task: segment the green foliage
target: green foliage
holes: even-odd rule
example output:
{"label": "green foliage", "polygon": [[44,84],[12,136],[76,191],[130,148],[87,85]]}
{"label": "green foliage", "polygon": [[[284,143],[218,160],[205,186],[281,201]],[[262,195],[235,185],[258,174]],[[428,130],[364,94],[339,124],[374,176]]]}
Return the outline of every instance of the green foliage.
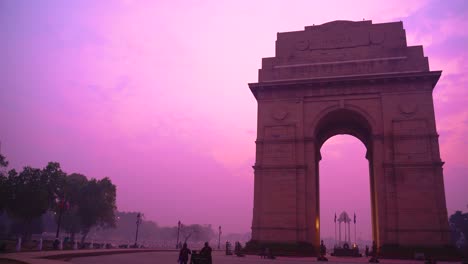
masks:
{"label": "green foliage", "polygon": [[39,217],[45,213],[48,210],[51,199],[48,190],[48,182],[47,175],[44,175],[41,169],[29,167],[25,167],[19,174],[14,170],[10,170],[7,181],[8,192],[7,193],[7,203],[6,207],[8,214],[22,221],[24,226],[23,235],[27,239],[31,233],[32,223],[34,219]]}
{"label": "green foliage", "polygon": [[49,162],[47,166],[43,168],[42,173],[43,181],[46,185],[45,190],[48,192],[49,202],[52,208],[55,205],[54,202],[59,200],[63,200],[64,196],[64,188],[66,177],[66,173],[62,171],[58,162]]}
{"label": "green foliage", "polygon": [[[87,177],[81,174],[74,173],[68,176],[67,176],[64,182],[64,192],[63,196],[66,197],[67,204],[69,205],[67,209],[63,211],[62,222],[62,228],[71,234],[73,240],[76,233],[81,232],[81,217],[78,212],[80,204],[80,199],[84,188],[88,182]],[[55,210],[59,211],[59,207]]]}
{"label": "green foliage", "polygon": [[46,212],[49,207],[50,198],[47,189],[48,180],[42,173],[40,169],[30,167],[26,167],[18,174],[15,170],[10,171],[8,179],[10,192],[7,209],[10,215],[14,216],[29,222],[34,218],[40,216]]}
{"label": "green foliage", "polygon": [[[62,227],[74,237],[76,233],[80,232],[84,235],[82,240],[84,241],[91,228],[96,226],[101,227],[115,227],[116,195],[116,188],[108,177],[100,180],[93,179],[89,180],[84,175],[75,173],[65,177],[60,196],[66,204],[66,210],[63,211],[62,220]],[[60,213],[60,208],[56,207],[57,212]]]}
{"label": "green foliage", "polygon": [[81,229],[83,236],[83,241],[93,226],[105,227],[115,227],[116,223],[115,215],[116,207],[116,187],[112,183],[110,179],[106,177],[105,179],[99,180],[93,179],[87,182],[82,189],[82,194],[78,206],[78,214],[81,218]]}
{"label": "green foliage", "polygon": [[4,156],[0,155],[0,214],[5,208],[10,216],[23,222],[24,229],[23,234],[26,238],[30,232],[31,223],[45,213],[49,209],[55,212],[57,216],[62,215],[63,228],[71,233],[81,232],[86,235],[93,226],[106,227],[115,227],[116,195],[116,188],[108,177],[100,180],[93,179],[89,180],[83,175],[74,173],[68,176],[61,170],[59,162],[49,162],[45,168],[41,169],[26,167],[19,173],[15,170],[10,170],[8,174],[4,172],[9,163]]}

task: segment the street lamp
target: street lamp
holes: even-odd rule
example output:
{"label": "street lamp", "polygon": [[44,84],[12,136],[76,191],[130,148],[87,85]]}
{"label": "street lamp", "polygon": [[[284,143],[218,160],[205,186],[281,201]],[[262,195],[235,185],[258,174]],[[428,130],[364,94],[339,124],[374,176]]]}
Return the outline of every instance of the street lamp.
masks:
{"label": "street lamp", "polygon": [[220,248],[220,238],[222,231],[221,230],[221,226],[219,226],[219,230],[218,245],[218,251]]}
{"label": "street lamp", "polygon": [[[65,208],[67,204],[65,198],[61,198],[63,199],[59,200],[58,205],[59,212],[58,219],[56,234],[56,239],[60,238],[59,237],[59,235],[61,223],[63,212],[63,211],[68,208]],[[55,211],[54,214],[56,214]]]}
{"label": "street lamp", "polygon": [[179,247],[179,237],[181,225],[180,219],[178,222],[177,240],[176,245],[176,249],[180,248]]}
{"label": "street lamp", "polygon": [[141,221],[142,216],[141,213],[139,213],[137,214],[136,229],[135,245],[136,248],[137,246],[137,241],[138,237],[139,225],[140,225],[142,220]]}
{"label": "street lamp", "polygon": [[[68,205],[66,200],[64,196],[63,198],[58,200],[57,202],[58,210],[59,208],[57,223],[56,237],[54,242],[53,245],[54,249],[57,249],[59,246],[59,234],[61,225],[62,217],[64,210],[69,208],[64,208]],[[53,213],[56,214],[56,212]]]}

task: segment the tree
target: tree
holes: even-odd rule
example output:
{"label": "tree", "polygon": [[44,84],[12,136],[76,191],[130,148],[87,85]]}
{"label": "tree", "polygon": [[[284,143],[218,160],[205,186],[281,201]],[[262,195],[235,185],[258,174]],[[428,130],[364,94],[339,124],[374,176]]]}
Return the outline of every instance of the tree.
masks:
{"label": "tree", "polygon": [[116,207],[116,187],[112,183],[110,179],[107,177],[101,180],[92,179],[83,187],[82,194],[79,202],[78,213],[81,218],[82,243],[84,242],[89,232],[93,226],[97,226],[105,228],[110,227],[115,227],[116,223],[115,215]]}
{"label": "tree", "polygon": [[[466,240],[467,237],[468,239],[468,213],[462,213],[461,211],[457,211],[452,215],[450,216],[449,221],[454,228],[454,233],[455,237],[454,238],[455,242],[459,240],[459,239],[462,235],[462,233]],[[468,243],[465,242],[465,248],[468,247]]]}
{"label": "tree", "polygon": [[[5,157],[0,154],[0,214],[5,208],[9,216],[22,221],[21,225],[16,224],[17,229],[22,229],[24,239],[30,238],[33,220],[38,218],[50,209],[58,214],[58,223],[63,218],[63,228],[74,236],[77,231],[83,233],[83,242],[93,226],[103,227],[115,227],[116,195],[116,188],[108,177],[101,180],[93,179],[89,181],[84,175],[74,174],[68,175],[62,171],[58,162],[50,162],[42,169],[26,167],[19,173],[15,170],[10,170],[7,175],[5,168],[9,165]],[[59,224],[57,230],[61,229]]]}
{"label": "tree", "polygon": [[209,241],[216,236],[210,224],[209,225],[191,224],[193,225],[183,226],[181,229],[181,234],[184,239],[185,244],[189,238],[190,240],[198,242]]}
{"label": "tree", "polygon": [[42,180],[45,185],[46,183],[45,189],[47,190],[49,197],[49,203],[52,209],[56,209],[56,204],[60,202],[65,202],[65,192],[64,188],[65,188],[66,173],[62,171],[59,162],[49,162],[46,167],[42,169]]}
{"label": "tree", "polygon": [[196,241],[200,242],[203,241],[209,241],[213,238],[217,236],[216,235],[211,226],[212,225],[206,225],[192,224],[191,227],[193,231],[193,240]]}
{"label": "tree", "polygon": [[[23,226],[23,238],[29,239],[31,232],[32,224],[34,219],[38,218],[45,213],[48,209],[52,208],[55,201],[61,194],[63,187],[63,182],[66,175],[61,169],[59,163],[51,162],[43,169],[34,168],[27,166],[19,173],[14,170],[9,170],[8,177],[4,185],[6,189],[6,207],[8,214],[21,221]],[[0,159],[0,163],[5,164],[4,159]]]}
{"label": "tree", "polygon": [[64,194],[68,207],[63,213],[62,226],[64,230],[71,234],[71,240],[74,241],[76,233],[80,232],[81,228],[81,217],[79,214],[80,198],[83,193],[83,189],[86,185],[88,181],[85,175],[80,174],[74,173],[66,177],[63,189]]}
{"label": "tree", "polygon": [[47,179],[43,175],[40,169],[29,167],[25,167],[19,174],[14,170],[9,171],[7,187],[8,185],[9,192],[7,200],[7,210],[10,215],[18,219],[22,220],[24,225],[23,235],[27,240],[30,236],[31,232],[31,224],[34,219],[39,217],[46,212],[49,207],[49,203],[50,199],[48,190],[47,189]]}
{"label": "tree", "polygon": [[0,213],[1,215],[6,207],[8,198],[8,191],[9,189],[7,183],[8,185],[7,178],[7,174],[5,171],[8,165],[8,162],[4,156],[0,154]]}

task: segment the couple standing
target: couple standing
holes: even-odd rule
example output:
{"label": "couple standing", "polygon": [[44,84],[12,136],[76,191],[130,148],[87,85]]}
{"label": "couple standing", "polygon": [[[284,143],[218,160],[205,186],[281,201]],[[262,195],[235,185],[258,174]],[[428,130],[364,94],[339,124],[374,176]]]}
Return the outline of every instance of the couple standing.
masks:
{"label": "couple standing", "polygon": [[[184,243],[179,253],[179,257],[178,262],[180,264],[187,264],[188,262],[188,255],[192,253],[191,252],[188,248],[186,243]],[[212,249],[209,245],[208,242],[205,242],[204,246],[201,250],[199,254],[207,260],[207,264],[212,264],[212,259],[211,252],[212,254]]]}

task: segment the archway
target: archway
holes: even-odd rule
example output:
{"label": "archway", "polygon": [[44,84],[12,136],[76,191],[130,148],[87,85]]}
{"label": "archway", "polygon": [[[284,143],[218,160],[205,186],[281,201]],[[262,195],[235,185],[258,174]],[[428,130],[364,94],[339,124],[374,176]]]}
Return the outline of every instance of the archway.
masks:
{"label": "archway", "polygon": [[361,140],[366,147],[369,164],[373,233],[373,238],[383,255],[413,257],[415,252],[435,252],[449,245],[449,230],[442,170],[432,97],[432,91],[441,75],[441,71],[431,71],[421,46],[407,46],[402,22],[374,24],[370,21],[334,21],[323,25],[306,27],[303,31],[278,33],[276,44],[276,57],[262,59],[262,67],[259,71],[259,82],[248,84],[258,103],[258,119],[254,173],[254,202],[252,228],[252,240],[247,247],[253,250],[267,246],[280,254],[313,254],[320,242],[319,225],[320,208],[319,203],[319,172],[320,148],[327,139],[336,134],[350,134]]}
{"label": "archway", "polygon": [[368,169],[370,194],[371,206],[371,216],[372,238],[373,241],[378,241],[378,236],[376,218],[376,194],[374,185],[373,170],[373,136],[373,122],[370,117],[353,109],[346,108],[330,109],[327,112],[322,114],[314,124],[314,136],[316,144],[315,166],[316,170],[315,174],[317,179],[316,197],[315,200],[317,203],[317,218],[320,219],[320,167],[320,162],[322,158],[321,150],[325,142],[336,135],[349,135],[358,139],[364,146],[366,150],[365,158],[368,160]]}
{"label": "archway", "polygon": [[[332,250],[336,246],[343,246],[344,241],[349,241],[352,245],[356,244],[361,250],[371,245],[372,237],[372,224],[370,196],[370,185],[369,162],[366,158],[366,148],[362,142],[354,136],[348,135],[336,135],[327,140],[322,146],[320,150],[322,158],[319,162],[319,188],[320,205],[319,209],[320,213],[320,240],[323,240],[328,249]],[[348,227],[351,230],[346,230],[343,224],[340,229],[340,223],[339,219],[342,212],[347,212],[352,221]]]}

